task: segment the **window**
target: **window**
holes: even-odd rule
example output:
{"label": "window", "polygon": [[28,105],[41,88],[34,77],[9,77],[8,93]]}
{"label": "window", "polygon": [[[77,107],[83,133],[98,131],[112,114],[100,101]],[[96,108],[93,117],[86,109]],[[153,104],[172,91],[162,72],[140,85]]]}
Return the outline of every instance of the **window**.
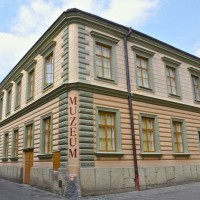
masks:
{"label": "window", "polygon": [[2,120],[3,110],[3,97],[1,97],[0,100],[0,120]]}
{"label": "window", "polygon": [[182,123],[180,122],[175,122],[174,120],[173,125],[174,142],[175,152],[180,153],[184,152],[183,141],[182,125]]}
{"label": "window", "polygon": [[28,102],[34,98],[35,82],[35,67],[37,62],[38,61],[34,60],[26,66],[25,69],[27,72],[27,78],[26,93],[26,98],[27,102]]}
{"label": "window", "polygon": [[11,106],[12,94],[12,90],[9,90],[7,93],[7,110],[6,114],[9,115],[11,111]]}
{"label": "window", "polygon": [[15,106],[16,108],[20,106],[21,104],[21,81],[19,81],[16,85],[16,105]]}
{"label": "window", "polygon": [[43,58],[43,82],[42,80],[43,87],[42,85],[43,91],[47,90],[51,86],[53,86],[54,78],[54,54],[56,42],[54,41],[51,42],[41,50],[40,54]]}
{"label": "window", "polygon": [[150,155],[157,156],[161,156],[160,149],[159,128],[158,130],[158,117],[155,115],[148,114],[144,113],[140,113],[139,116],[139,124],[140,138],[141,152],[141,156]]}
{"label": "window", "polygon": [[9,134],[7,133],[5,134],[4,135],[4,145],[3,156],[4,158],[8,158],[8,154],[9,142]]}
{"label": "window", "polygon": [[34,79],[35,73],[34,69],[28,73],[28,97],[29,99],[34,97]]}
{"label": "window", "polygon": [[195,102],[200,102],[200,71],[194,68],[190,67],[187,69],[190,71],[191,77],[191,81],[193,93],[193,98]]}
{"label": "window", "polygon": [[167,84],[168,89],[169,93],[173,95],[177,95],[177,91],[176,80],[175,76],[176,72],[176,69],[172,68],[168,66],[166,66],[166,70]]}
{"label": "window", "polygon": [[120,115],[119,110],[112,109],[108,108],[105,108],[97,107],[97,111],[96,118],[97,118],[96,123],[96,127],[97,147],[97,154],[105,153],[122,154],[121,149],[121,140],[120,121]]}
{"label": "window", "polygon": [[199,149],[200,147],[200,128],[198,128],[198,137]]}
{"label": "window", "polygon": [[52,152],[52,115],[51,113],[46,115],[42,117],[41,118],[41,128],[40,145],[40,154],[51,154]]}
{"label": "window", "polygon": [[150,91],[154,91],[154,83],[152,62],[152,58],[155,53],[137,46],[134,45],[131,47],[134,52],[136,72],[136,80],[138,89],[142,89]]}
{"label": "window", "polygon": [[29,148],[33,147],[33,124],[31,123],[27,125],[26,124],[25,133],[25,148]]}
{"label": "window", "polygon": [[45,88],[52,84],[53,82],[53,53],[50,54],[50,55],[45,58],[45,62],[44,77],[44,86]]}
{"label": "window", "polygon": [[171,97],[181,98],[181,92],[180,81],[179,77],[178,66],[182,63],[180,63],[176,61],[166,57],[162,57],[162,59],[165,63],[166,82],[167,86],[168,95]]}
{"label": "window", "polygon": [[15,129],[13,132],[13,139],[12,154],[13,159],[14,158],[18,157],[18,146],[19,140],[18,142],[19,138],[19,133],[18,129]]}
{"label": "window", "polygon": [[94,38],[94,71],[95,79],[103,81],[113,82],[116,83],[117,81],[117,74],[116,55],[116,45],[119,41],[118,39],[93,31],[90,32],[90,33]]}
{"label": "window", "polygon": [[112,78],[111,61],[111,47],[103,45],[104,44],[96,43],[96,68],[97,72],[96,72],[98,77],[107,78],[105,79],[110,79]]}
{"label": "window", "polygon": [[173,119],[172,117],[171,121],[172,137],[173,154],[175,155],[182,154],[189,155],[188,151],[187,140],[186,130],[185,125],[185,121],[180,119]]}
{"label": "window", "polygon": [[23,73],[21,73],[17,75],[13,80],[15,83],[15,102],[14,100],[15,104],[15,110],[19,108],[20,108],[21,102],[21,97],[22,83],[22,79]]}
{"label": "window", "polygon": [[33,149],[34,145],[34,121],[32,120],[27,122],[24,125],[24,134],[23,149],[24,151],[28,150]]}
{"label": "window", "polygon": [[138,84],[143,87],[148,88],[149,88],[149,82],[148,67],[148,60],[144,58],[137,56],[136,58],[137,68]]}
{"label": "window", "polygon": [[115,113],[112,113],[99,111],[99,137],[100,151],[110,152],[111,151],[116,151],[116,141],[115,118]]}
{"label": "window", "polygon": [[156,151],[155,145],[154,128],[154,119],[143,117],[142,120],[142,126],[143,142],[144,152],[152,152]]}

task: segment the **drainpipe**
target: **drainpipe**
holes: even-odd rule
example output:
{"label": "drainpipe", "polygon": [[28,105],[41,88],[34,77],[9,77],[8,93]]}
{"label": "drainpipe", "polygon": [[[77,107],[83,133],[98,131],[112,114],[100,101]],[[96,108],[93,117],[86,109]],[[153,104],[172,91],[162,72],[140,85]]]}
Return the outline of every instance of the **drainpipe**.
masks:
{"label": "drainpipe", "polygon": [[139,180],[138,166],[137,159],[136,147],[135,138],[134,119],[133,115],[132,98],[131,91],[130,74],[129,70],[128,53],[127,40],[130,35],[132,31],[132,28],[129,28],[129,32],[125,35],[124,40],[124,46],[125,58],[126,72],[127,86],[128,94],[129,112],[130,116],[131,130],[132,137],[133,151],[134,167],[135,177],[135,189],[138,191],[140,191]]}

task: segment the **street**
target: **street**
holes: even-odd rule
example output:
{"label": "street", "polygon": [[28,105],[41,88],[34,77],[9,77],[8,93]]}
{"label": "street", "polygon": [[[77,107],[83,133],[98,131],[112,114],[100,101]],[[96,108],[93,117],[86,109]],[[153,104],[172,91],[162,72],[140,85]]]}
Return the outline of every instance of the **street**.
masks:
{"label": "street", "polygon": [[[189,184],[181,185],[162,188],[157,189],[153,189],[139,192],[135,191],[121,194],[105,195],[93,197],[87,197],[79,198],[79,200],[135,200],[199,200],[200,198],[200,183],[191,183]],[[37,189],[27,185],[19,184],[8,181],[0,178],[0,200],[56,200],[62,200],[67,199],[45,191]]]}

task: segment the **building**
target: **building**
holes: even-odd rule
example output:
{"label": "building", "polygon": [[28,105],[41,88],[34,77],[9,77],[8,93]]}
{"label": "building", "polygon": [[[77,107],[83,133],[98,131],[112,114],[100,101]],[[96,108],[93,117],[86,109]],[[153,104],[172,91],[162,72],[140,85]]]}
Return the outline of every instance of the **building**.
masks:
{"label": "building", "polygon": [[137,31],[77,9],[69,9],[61,15],[24,56],[0,84],[0,176],[22,183],[25,183],[61,194],[68,197],[73,196],[101,194],[128,191],[136,189],[145,189],[200,180],[200,103],[200,58],[192,55]]}

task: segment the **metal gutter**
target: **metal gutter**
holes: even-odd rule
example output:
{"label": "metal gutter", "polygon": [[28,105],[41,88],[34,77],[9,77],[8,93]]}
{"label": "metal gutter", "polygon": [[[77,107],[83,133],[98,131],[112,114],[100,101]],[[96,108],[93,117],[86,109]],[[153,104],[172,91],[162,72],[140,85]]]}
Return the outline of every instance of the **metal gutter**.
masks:
{"label": "metal gutter", "polygon": [[132,140],[133,150],[134,168],[135,174],[135,187],[137,191],[140,191],[139,178],[138,168],[137,157],[136,146],[135,137],[134,120],[133,112],[132,97],[131,90],[130,75],[129,66],[128,57],[128,53],[127,40],[130,35],[132,32],[132,28],[129,28],[129,32],[125,35],[124,40],[124,50],[125,56],[126,74],[127,85],[128,95],[129,113],[130,117],[131,129]]}

